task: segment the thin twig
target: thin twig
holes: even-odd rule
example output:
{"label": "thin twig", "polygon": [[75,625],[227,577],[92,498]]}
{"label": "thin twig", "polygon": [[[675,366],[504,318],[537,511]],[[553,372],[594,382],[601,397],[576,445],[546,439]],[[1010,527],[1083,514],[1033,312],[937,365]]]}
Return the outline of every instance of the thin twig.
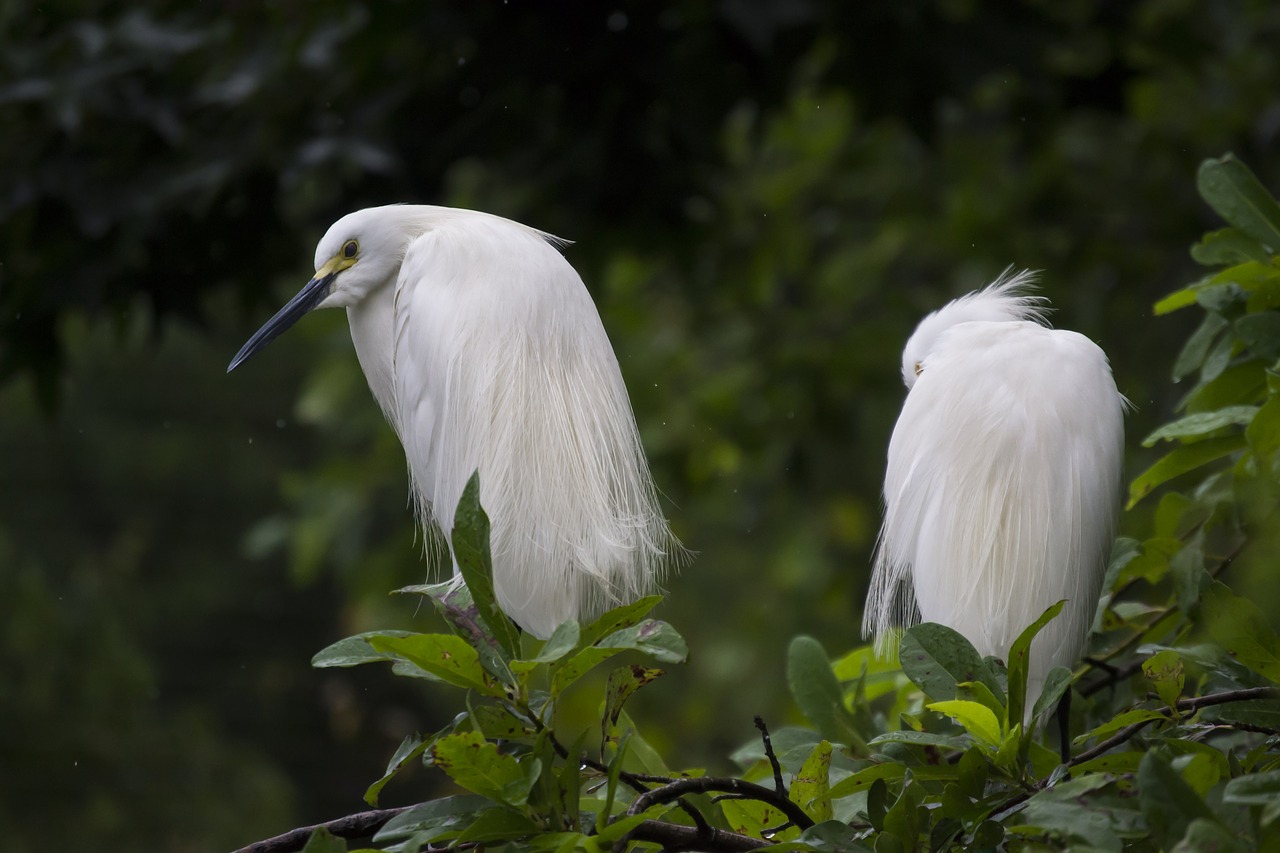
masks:
{"label": "thin twig", "polygon": [[777,792],[765,787],[741,779],[722,777],[697,777],[677,780],[667,785],[653,789],[637,797],[628,810],[627,815],[639,814],[654,805],[674,800],[688,793],[715,792],[734,794],[744,798],[756,800],[775,807],[802,830],[814,825],[813,820],[796,804]]}
{"label": "thin twig", "polygon": [[774,751],[768,729],[762,717],[755,715],[754,720],[755,727],[760,731],[766,755],[771,765],[776,793],[786,795],[786,790],[779,761]]}

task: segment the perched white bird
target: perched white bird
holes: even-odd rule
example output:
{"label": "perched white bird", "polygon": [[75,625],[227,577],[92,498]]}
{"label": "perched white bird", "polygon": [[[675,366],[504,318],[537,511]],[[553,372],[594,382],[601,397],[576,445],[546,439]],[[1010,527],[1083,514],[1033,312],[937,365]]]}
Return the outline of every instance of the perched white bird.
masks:
{"label": "perched white bird", "polygon": [[1056,601],[1068,599],[1063,611],[1032,641],[1026,707],[1036,702],[1051,667],[1073,665],[1081,655],[1097,605],[1119,507],[1122,479],[1124,398],[1118,393],[1104,352],[1084,335],[1043,326],[1041,298],[1025,293],[1034,275],[1025,271],[960,298],[924,318],[906,344],[901,374],[909,391],[890,442],[884,491],[885,511],[863,623],[864,636],[876,635],[882,652],[891,628],[926,621],[946,625],[966,637],[980,653],[1006,659],[1016,637]]}
{"label": "perched white bird", "polygon": [[482,503],[490,517],[495,591],[499,606],[525,630],[544,639],[565,619],[585,619],[654,590],[664,570],[684,555],[661,513],[618,363],[588,290],[548,234],[491,214],[433,206],[397,205],[358,210],[335,222],[317,246],[314,278],[249,340],[227,368],[231,371],[315,307],[346,307],[354,347],[373,394],[403,444],[421,524],[450,532],[457,502],[472,472],[479,470]]}

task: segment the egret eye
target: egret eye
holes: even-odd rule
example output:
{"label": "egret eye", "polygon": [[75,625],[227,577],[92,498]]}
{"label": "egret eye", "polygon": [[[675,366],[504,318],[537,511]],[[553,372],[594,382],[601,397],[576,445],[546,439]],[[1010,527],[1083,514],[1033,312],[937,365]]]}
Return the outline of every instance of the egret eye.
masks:
{"label": "egret eye", "polygon": [[358,242],[355,240],[349,240],[343,245],[341,254],[344,258],[349,259],[356,257],[359,249]]}
{"label": "egret eye", "polygon": [[923,371],[923,366],[922,362],[915,362],[914,367],[914,372],[916,376],[920,376]]}

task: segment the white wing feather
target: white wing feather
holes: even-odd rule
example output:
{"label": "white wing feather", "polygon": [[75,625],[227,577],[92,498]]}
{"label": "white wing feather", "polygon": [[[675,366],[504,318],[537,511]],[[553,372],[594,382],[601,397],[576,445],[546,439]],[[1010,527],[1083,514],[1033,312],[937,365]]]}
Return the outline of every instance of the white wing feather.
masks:
{"label": "white wing feather", "polygon": [[577,274],[540,232],[499,218],[480,215],[438,222],[408,245],[394,294],[394,421],[404,444],[422,524],[451,531],[456,503],[473,470],[480,471],[481,500],[491,518],[495,589],[500,606],[525,629],[544,639],[564,619],[592,617],[606,607],[644,595],[656,587],[663,569],[683,554],[661,515],[618,364],[591,298]]}
{"label": "white wing feather", "polygon": [[967,637],[981,653],[1005,658],[1017,634],[1057,600],[1069,599],[1063,613],[1043,630],[1032,645],[1028,695],[1033,702],[1050,667],[1073,664],[1081,652],[1096,608],[1120,497],[1123,439],[1123,404],[1101,349],[1078,333],[1050,330],[1033,322],[1015,320],[1002,322],[963,322],[941,332],[907,398],[891,439],[884,497],[886,510],[863,628],[883,645],[892,628],[921,620],[945,624]]}

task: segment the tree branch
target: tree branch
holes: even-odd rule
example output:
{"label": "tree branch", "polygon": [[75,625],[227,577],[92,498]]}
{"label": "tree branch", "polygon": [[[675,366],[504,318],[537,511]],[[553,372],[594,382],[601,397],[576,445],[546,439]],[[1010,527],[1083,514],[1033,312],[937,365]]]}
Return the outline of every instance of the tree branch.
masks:
{"label": "tree branch", "polygon": [[691,827],[647,819],[628,834],[629,839],[661,844],[663,851],[670,853],[687,850],[710,851],[714,853],[737,853],[769,846],[775,842],[752,838],[727,831],[708,827],[706,831]]}
{"label": "tree branch", "polygon": [[294,829],[275,837],[256,842],[239,849],[234,853],[295,853],[303,848],[315,830],[322,827],[335,836],[348,839],[369,837],[373,835],[393,818],[415,806],[372,810],[342,817],[328,822]]}
{"label": "tree branch", "polygon": [[734,778],[699,777],[680,779],[642,794],[635,799],[628,810],[627,815],[639,814],[654,805],[675,800],[689,793],[713,792],[731,794],[744,798],[760,801],[777,808],[799,828],[803,830],[814,825],[813,820],[796,804],[777,792],[757,784]]}
{"label": "tree branch", "polygon": [[[1176,704],[1178,710],[1193,712],[1205,707],[1258,699],[1280,699],[1280,688],[1266,687],[1257,687],[1224,692],[1180,700]],[[1120,730],[1113,736],[1076,756],[1068,763],[1068,767],[1073,767],[1097,757],[1130,739],[1155,719],[1151,719],[1137,722]]]}

